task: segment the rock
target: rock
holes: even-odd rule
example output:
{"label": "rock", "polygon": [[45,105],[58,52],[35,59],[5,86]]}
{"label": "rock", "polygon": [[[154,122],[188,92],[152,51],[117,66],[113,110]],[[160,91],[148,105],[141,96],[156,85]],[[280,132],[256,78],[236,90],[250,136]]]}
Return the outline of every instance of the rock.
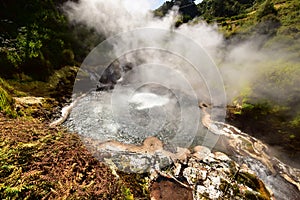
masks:
{"label": "rock", "polygon": [[186,163],[188,158],[189,155],[190,157],[191,152],[186,148],[177,147],[176,152],[174,155],[172,159],[174,160],[178,160],[182,162],[182,163]]}
{"label": "rock", "polygon": [[99,85],[97,85],[97,87],[96,91],[103,91],[110,90],[114,89],[114,85],[121,81],[122,79],[123,74],[129,71],[134,67],[133,63],[128,62],[120,63],[119,61],[115,61],[107,67],[101,75],[100,79],[99,80]]}
{"label": "rock", "polygon": [[171,165],[173,161],[172,160],[173,154],[163,149],[163,144],[160,140],[155,137],[149,137],[144,140],[142,145],[125,144],[117,141],[98,142],[94,140],[88,138],[84,138],[84,142],[92,152],[97,159],[103,161],[109,165],[113,165],[113,167],[121,171],[133,173],[141,173],[150,172],[151,169],[161,169]]}
{"label": "rock", "polygon": [[227,155],[221,152],[214,152],[214,157],[218,160],[226,162],[231,160]]}
{"label": "rock", "polygon": [[[211,153],[201,160],[196,156],[193,155],[188,161],[188,167],[184,167],[182,176],[186,179],[190,186],[195,190],[194,195],[194,200],[207,199],[232,199],[239,196],[239,199],[249,199],[249,197],[256,199],[272,199],[271,193],[267,189],[264,184],[249,168],[245,166],[241,169],[241,167],[227,156],[223,153],[219,152],[214,152],[216,153]],[[201,152],[204,148],[196,147],[197,152]],[[206,153],[209,152],[205,149]]]}
{"label": "rock", "polygon": [[89,141],[91,145],[95,147],[94,152],[95,157],[104,161],[114,168],[120,170],[127,172],[141,173],[150,172],[150,195],[152,200],[181,199],[192,199],[196,200],[209,199],[272,199],[272,193],[268,190],[264,184],[246,165],[240,166],[225,154],[220,152],[211,152],[207,147],[197,146],[193,149],[193,154],[187,149],[178,147],[176,152],[173,153],[165,149],[163,144],[157,137],[147,137],[142,145],[125,144],[115,141],[110,141],[96,144],[93,140]]}
{"label": "rock", "polygon": [[113,90],[114,88],[114,84],[110,83],[108,84],[101,84],[97,85],[96,91],[102,91]]}
{"label": "rock", "polygon": [[51,98],[37,97],[32,96],[28,96],[26,97],[14,97],[16,110],[17,111],[19,115],[30,116],[44,120],[48,120],[54,117],[52,116],[55,115],[55,107],[58,107],[58,103],[55,99]]}
{"label": "rock", "polygon": [[19,103],[23,105],[27,105],[30,106],[42,104],[44,102],[45,98],[41,97],[38,97],[29,96],[25,97],[17,97],[13,98],[15,99],[17,103]]}
{"label": "rock", "polygon": [[101,73],[101,78],[99,80],[100,83],[107,84],[111,83],[112,84],[116,84],[118,79],[122,78],[121,77],[121,72],[122,70],[120,66],[120,63],[116,61],[117,62],[114,62],[110,65],[104,71],[102,75]]}
{"label": "rock", "polygon": [[[198,146],[193,149],[194,153],[188,157],[187,163],[183,163],[178,160],[167,170],[163,170],[159,172],[151,186],[152,199],[157,199],[156,195],[160,194],[160,199],[169,199],[167,198],[162,198],[166,195],[162,189],[157,190],[157,187],[163,188],[166,191],[174,189],[174,185],[165,184],[164,186],[159,186],[161,177],[170,181],[171,181],[179,187],[185,186],[187,192],[188,191],[193,190],[193,200],[214,199],[273,199],[272,192],[268,190],[264,184],[246,165],[240,166],[225,154],[220,152],[211,153],[210,150],[205,147]],[[177,196],[172,199],[187,199],[182,192],[181,198]]]}
{"label": "rock", "polygon": [[206,157],[211,153],[210,149],[206,148],[208,147],[200,146],[196,146],[193,148],[193,152],[194,150],[193,156],[200,160],[204,159]]}

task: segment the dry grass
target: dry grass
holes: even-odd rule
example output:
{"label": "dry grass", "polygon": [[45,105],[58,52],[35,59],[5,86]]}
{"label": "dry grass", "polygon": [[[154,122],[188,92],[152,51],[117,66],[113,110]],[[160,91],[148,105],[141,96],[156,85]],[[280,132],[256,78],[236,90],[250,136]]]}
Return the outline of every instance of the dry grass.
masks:
{"label": "dry grass", "polygon": [[140,199],[147,198],[143,192],[135,193],[135,186],[137,191],[141,191],[142,185],[133,183],[139,178],[135,175],[129,176],[122,176],[118,179],[112,174],[110,169],[105,165],[97,161],[85,148],[76,134],[71,134],[61,129],[50,129],[46,124],[34,119],[22,119],[24,118],[11,119],[7,118],[0,114],[0,199],[125,199],[129,196],[133,196]]}

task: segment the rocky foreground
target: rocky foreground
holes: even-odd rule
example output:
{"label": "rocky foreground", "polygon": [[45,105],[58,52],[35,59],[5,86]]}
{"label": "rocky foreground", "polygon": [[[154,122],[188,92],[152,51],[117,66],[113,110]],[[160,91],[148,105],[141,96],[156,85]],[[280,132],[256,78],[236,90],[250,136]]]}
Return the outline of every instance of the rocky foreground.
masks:
{"label": "rocky foreground", "polygon": [[[246,165],[240,166],[223,153],[219,152],[211,153],[208,148],[198,146],[195,152],[187,161],[187,163],[176,162],[170,173],[178,180],[186,180],[186,187],[193,195],[193,199],[197,200],[204,199],[272,199],[272,196],[270,192],[263,183]],[[152,189],[151,194],[152,199],[160,199],[157,194],[156,190]]]}
{"label": "rocky foreground", "polygon": [[[207,148],[198,146],[191,150],[179,148],[172,151],[165,149],[163,144],[157,139],[146,140],[143,145],[124,145],[112,142],[97,145],[99,149],[107,149],[111,152],[103,159],[102,154],[96,154],[87,144],[88,150],[77,135],[69,133],[61,128],[49,128],[49,124],[34,118],[26,118],[10,119],[0,114],[0,199],[7,199],[141,199],[224,199],[272,199],[272,193],[256,175],[246,166],[240,166],[226,155],[219,152],[212,152]],[[98,160],[102,160],[111,165],[106,165]],[[119,160],[120,156],[128,158]],[[113,159],[109,163],[109,156]],[[125,155],[131,152],[131,156]]]}
{"label": "rocky foreground", "polygon": [[152,137],[146,139],[142,145],[128,145],[117,142],[96,143],[91,141],[87,143],[91,150],[95,147],[94,155],[99,159],[105,162],[114,170],[117,175],[117,170],[135,172],[150,172],[149,186],[150,190],[150,197],[152,200],[167,199],[192,199],[196,200],[205,199],[273,199],[272,193],[258,177],[245,165],[240,166],[226,155],[220,152],[211,152],[208,148],[201,146],[195,146],[191,153],[188,149],[178,148],[176,152],[171,152],[163,148],[161,141]]}

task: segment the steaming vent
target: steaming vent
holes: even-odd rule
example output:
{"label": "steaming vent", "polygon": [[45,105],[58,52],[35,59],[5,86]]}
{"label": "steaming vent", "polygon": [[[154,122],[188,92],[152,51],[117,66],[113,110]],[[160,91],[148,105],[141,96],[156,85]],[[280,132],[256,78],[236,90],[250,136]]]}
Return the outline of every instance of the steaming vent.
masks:
{"label": "steaming vent", "polygon": [[[194,110],[198,109],[192,98],[180,91],[175,95],[171,90],[156,84],[150,84],[143,86],[137,90],[133,91],[125,85],[122,85],[125,81],[112,86],[117,89],[120,87],[121,95],[114,96],[113,90],[99,91],[92,92],[87,96],[79,100],[77,104],[73,109],[67,122],[67,126],[70,127],[84,137],[92,138],[101,142],[113,140],[129,144],[141,144],[147,137],[154,136],[158,138],[166,144],[175,144],[179,146],[185,146],[184,142],[176,138],[176,135],[186,136],[187,134],[183,132],[184,128],[181,125],[181,109]],[[184,101],[184,105],[179,105],[178,101]],[[110,102],[113,97],[115,103]],[[188,137],[183,141],[188,141]],[[193,136],[191,136],[191,141]]]}

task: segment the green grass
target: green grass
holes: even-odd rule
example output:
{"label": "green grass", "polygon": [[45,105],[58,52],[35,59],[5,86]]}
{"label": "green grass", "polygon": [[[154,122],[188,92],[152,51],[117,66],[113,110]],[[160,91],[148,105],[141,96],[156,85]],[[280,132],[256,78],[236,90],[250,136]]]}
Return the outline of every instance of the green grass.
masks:
{"label": "green grass", "polygon": [[8,80],[2,79],[0,76],[0,86],[5,90],[12,96],[17,96],[19,97],[26,96],[26,93],[24,92],[22,92],[18,90],[7,81]]}
{"label": "green grass", "polygon": [[10,90],[12,89],[4,80],[0,78],[0,112],[2,112],[6,115],[10,116],[11,117],[16,117],[17,115],[14,109],[14,101],[10,94],[9,94],[5,88],[9,88],[7,89]]}
{"label": "green grass", "polygon": [[[276,30],[276,34],[272,36],[271,41],[267,43],[267,49],[273,45],[278,48],[278,43],[282,44],[286,44],[290,48],[286,50],[299,51],[300,25],[300,0],[271,0],[277,13],[278,14],[273,14],[279,19],[281,26]],[[241,15],[235,16],[228,18],[218,18],[217,22],[220,26],[220,30],[224,33],[226,37],[233,37],[238,34],[241,35],[246,35],[246,37],[252,36],[256,31],[255,27],[260,21],[259,15],[259,11],[263,8],[265,1],[260,1],[247,10]]]}

